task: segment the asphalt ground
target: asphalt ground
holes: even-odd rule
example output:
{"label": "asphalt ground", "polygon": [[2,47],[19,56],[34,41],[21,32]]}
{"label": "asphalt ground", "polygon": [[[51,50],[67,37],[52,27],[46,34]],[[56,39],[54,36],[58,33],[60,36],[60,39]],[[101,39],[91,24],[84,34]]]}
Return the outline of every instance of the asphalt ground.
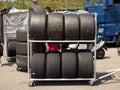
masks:
{"label": "asphalt ground", "polygon": [[[95,82],[94,86],[90,86],[88,82],[84,81],[75,82],[71,81],[67,82],[37,82],[35,87],[29,87],[28,84],[29,82],[28,73],[27,73],[23,71],[21,72],[16,70],[17,67],[15,62],[6,62],[8,61],[4,58],[6,57],[2,57],[3,67],[0,67],[0,90],[120,90],[120,72],[107,77],[101,80],[99,80],[96,82]],[[108,51],[106,51],[106,54],[104,59],[100,59],[96,60],[96,63],[97,77],[107,74],[107,71],[110,70],[115,69],[119,69],[120,67],[120,56],[118,56],[117,52],[117,48],[108,48]]]}

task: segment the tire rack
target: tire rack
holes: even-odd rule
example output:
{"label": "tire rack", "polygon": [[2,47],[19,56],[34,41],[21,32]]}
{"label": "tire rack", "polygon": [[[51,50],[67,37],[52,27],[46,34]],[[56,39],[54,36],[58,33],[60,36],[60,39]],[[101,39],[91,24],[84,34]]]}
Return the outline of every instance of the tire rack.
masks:
{"label": "tire rack", "polygon": [[[9,61],[17,59],[16,58],[16,56],[11,56],[13,57],[8,56],[8,51],[7,53],[8,49],[8,39],[7,35],[10,34],[14,35],[15,36],[16,36],[16,32],[15,31],[11,31],[13,32],[7,30],[7,29],[4,28],[8,26],[5,24],[7,22],[3,22],[3,31],[4,45],[4,55],[8,62]],[[3,16],[3,20],[5,17],[7,16]]]}
{"label": "tire rack", "polygon": [[61,43],[59,44],[64,43],[74,43],[72,42],[76,43],[80,43],[78,44],[83,43],[93,43],[95,48],[96,46],[96,40],[97,32],[96,34],[97,28],[97,23],[96,25],[97,18],[97,14],[96,13],[92,15],[96,16],[95,17],[95,39],[93,40],[30,40],[29,35],[29,31],[27,31],[27,45],[28,59],[28,72],[29,84],[27,85],[32,86],[33,86],[34,81],[80,81],[85,80],[89,81],[89,84],[92,85],[93,85],[93,84],[96,80],[96,47],[93,52],[94,52],[94,56],[93,54],[94,57],[93,68],[94,66],[93,70],[94,68],[93,72],[94,74],[93,78],[80,78],[68,79],[70,78],[66,79],[66,78],[55,79],[51,78],[53,79],[46,78],[40,79],[36,78],[38,79],[34,78],[31,78],[31,75],[30,72],[31,74],[30,70],[31,72],[30,67],[30,61],[32,58],[32,43]]}
{"label": "tire rack", "polygon": [[[4,23],[7,23],[3,21],[3,36],[4,42],[3,40],[4,44],[4,54],[5,58],[9,61],[14,60],[16,60],[16,56],[8,56],[8,51],[7,53],[8,49],[8,39],[7,35],[10,34],[14,34],[12,35],[16,36],[16,30],[19,28],[15,27],[17,28],[13,31],[12,32],[7,30],[8,29],[5,29],[7,25]],[[27,12],[29,11],[19,11],[19,13]],[[6,15],[5,16],[4,14],[3,19],[5,19]],[[16,12],[15,11],[15,13],[16,13]],[[9,13],[8,12],[8,14],[9,14]],[[14,40],[14,39],[13,38],[13,40]],[[15,39],[15,41],[16,41],[16,40]]]}
{"label": "tire rack", "polygon": [[[16,56],[12,56],[12,57],[8,55],[8,36],[6,35],[11,34],[16,36],[16,31],[10,32],[12,31],[9,31],[6,29],[7,25],[6,26],[6,21],[4,21],[3,24],[3,29],[4,27],[3,31],[3,35],[4,39],[3,37],[4,43],[4,55],[8,62],[13,61],[16,59]],[[4,20],[6,17],[6,15],[4,15],[3,18]]]}
{"label": "tire rack", "polygon": [[5,56],[8,61],[11,61],[12,58],[12,60],[16,59],[16,56],[9,57],[7,52],[8,50],[8,44],[7,46],[8,42],[8,39],[7,34],[15,34],[13,35],[17,34],[15,32],[13,33],[14,32],[10,33],[12,32],[7,32],[7,30],[4,30],[4,38],[5,42],[4,40],[4,45],[5,53],[4,51]]}

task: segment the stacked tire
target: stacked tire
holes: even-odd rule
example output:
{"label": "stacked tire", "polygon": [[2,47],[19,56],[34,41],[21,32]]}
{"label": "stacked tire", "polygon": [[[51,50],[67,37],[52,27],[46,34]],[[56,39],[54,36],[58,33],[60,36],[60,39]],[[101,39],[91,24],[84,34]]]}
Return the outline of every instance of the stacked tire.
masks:
{"label": "stacked tire", "polygon": [[16,58],[17,70],[20,70],[27,69],[27,30],[17,30],[16,35],[16,51],[17,55],[16,53]]}
{"label": "stacked tire", "polygon": [[[93,54],[90,50],[86,50],[70,49],[69,50],[65,49],[66,50],[61,50],[61,52],[57,51],[39,52],[34,52],[34,49],[33,52],[32,59],[30,59],[30,63],[31,75],[32,78],[74,78],[93,78],[94,72],[94,61]],[[33,13],[31,16],[30,21],[30,25],[29,36],[31,40],[74,40],[94,40],[95,38],[95,23],[93,15],[89,14],[83,14],[79,15],[71,14],[64,15],[59,13],[51,13],[47,15],[43,13]]]}

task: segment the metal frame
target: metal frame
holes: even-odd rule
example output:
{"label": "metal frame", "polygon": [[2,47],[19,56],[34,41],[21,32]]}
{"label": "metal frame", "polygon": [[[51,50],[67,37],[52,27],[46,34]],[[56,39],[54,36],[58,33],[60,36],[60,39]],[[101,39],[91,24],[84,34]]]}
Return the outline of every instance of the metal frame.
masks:
{"label": "metal frame", "polygon": [[[7,34],[15,34],[16,37],[16,32],[11,32],[6,29],[6,25],[7,27],[6,22],[7,21],[3,21],[3,32],[4,46],[4,52],[5,50],[4,54],[5,58],[9,61],[11,61],[12,58],[12,60],[16,59],[16,56],[8,56],[8,52],[7,54],[8,48],[8,39]],[[14,13],[18,14],[16,13],[21,13],[22,15],[23,12],[28,13],[28,10],[24,10],[26,11],[13,12],[12,15]],[[2,17],[5,18],[7,16],[5,15]],[[19,29],[17,28],[17,26],[15,30]],[[8,15],[10,14],[12,13],[8,13]],[[27,28],[28,30],[28,26],[27,24]],[[14,39],[13,38],[13,40],[14,40]]]}
{"label": "metal frame", "polygon": [[[96,24],[95,27],[95,39],[93,40],[30,40],[29,37],[29,30],[27,33],[27,48],[28,52],[27,50],[28,54],[28,74],[29,82],[29,86],[32,86],[34,81],[78,81],[85,80],[90,81],[90,85],[94,85],[93,84],[96,80],[96,40],[97,32],[96,34],[97,30],[97,23],[94,24]],[[94,52],[94,74],[93,78],[80,78],[68,79],[64,78],[56,79],[51,79],[45,78],[47,79],[41,79],[31,78],[31,76],[30,72],[31,74],[30,69],[30,60],[32,57],[32,43],[35,43],[33,42],[40,43],[49,43],[47,42],[54,43],[94,43],[94,46],[95,48],[93,52]],[[95,14],[95,23],[97,20],[97,15],[95,12],[94,16]]]}
{"label": "metal frame", "polygon": [[[16,56],[10,57],[9,57],[7,52],[8,50],[8,46],[7,48],[8,44],[7,46],[8,42],[8,39],[7,34],[15,34],[17,33],[13,33],[9,32],[5,29],[3,31],[4,36],[3,34],[4,40],[4,48],[5,50],[4,55],[8,61],[11,61],[11,59],[16,59]],[[4,25],[4,29],[6,26],[6,24],[2,24]],[[4,23],[6,23],[5,21]],[[5,19],[5,16],[4,17]]]}

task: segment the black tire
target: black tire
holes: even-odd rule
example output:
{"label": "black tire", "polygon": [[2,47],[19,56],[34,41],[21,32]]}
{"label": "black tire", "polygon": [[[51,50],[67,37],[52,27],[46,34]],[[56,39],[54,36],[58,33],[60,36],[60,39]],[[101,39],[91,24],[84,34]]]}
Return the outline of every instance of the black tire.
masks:
{"label": "black tire", "polygon": [[62,78],[77,78],[77,57],[76,52],[63,52],[62,55]]}
{"label": "black tire", "polygon": [[30,30],[29,31],[30,39],[36,40],[34,39],[39,40],[45,40],[46,35],[45,37],[46,33],[45,35],[46,31],[46,14],[40,13],[42,14],[38,13],[33,13],[35,14],[32,14],[30,21]]}
{"label": "black tire", "polygon": [[16,33],[16,41],[23,42],[27,42],[27,30],[17,30]]}
{"label": "black tire", "polygon": [[78,77],[81,78],[93,78],[93,53],[91,52],[79,52],[78,55]]}
{"label": "black tire", "polygon": [[51,13],[49,14],[48,15],[48,21],[47,26],[48,24],[47,30],[47,34],[48,34],[47,38],[51,40],[62,40],[63,38],[63,15],[61,14],[55,13]]}
{"label": "black tire", "polygon": [[14,41],[8,41],[7,45],[7,49],[8,57],[16,56],[16,41],[12,40]]}
{"label": "black tire", "polygon": [[17,53],[16,58],[16,63],[18,68],[23,68],[23,69],[27,68],[27,55],[18,55]]}
{"label": "black tire", "polygon": [[64,21],[65,25],[65,39],[68,40],[78,40],[79,38],[79,28],[80,28],[78,15],[71,14],[68,14],[64,15],[64,17],[65,23]]}
{"label": "black tire", "polygon": [[48,54],[47,52],[46,66],[46,78],[60,78],[60,53],[56,53],[50,52]]}
{"label": "black tire", "polygon": [[119,33],[117,40],[117,47],[120,47],[120,35]]}
{"label": "black tire", "polygon": [[89,14],[80,14],[80,39],[83,40],[94,40],[95,38],[95,21],[93,15]]}
{"label": "black tire", "polygon": [[98,59],[103,59],[105,55],[105,53],[104,49],[101,49],[97,50],[97,56],[96,54],[97,58]]}
{"label": "black tire", "polygon": [[31,14],[35,12],[44,13],[45,13],[45,12],[44,8],[38,5],[33,5],[35,6],[30,7],[29,11],[30,13]]}
{"label": "black tire", "polygon": [[27,42],[16,42],[16,53],[22,55],[27,55]]}
{"label": "black tire", "polygon": [[30,61],[31,75],[32,78],[45,78],[45,53],[34,53],[31,61]]}

